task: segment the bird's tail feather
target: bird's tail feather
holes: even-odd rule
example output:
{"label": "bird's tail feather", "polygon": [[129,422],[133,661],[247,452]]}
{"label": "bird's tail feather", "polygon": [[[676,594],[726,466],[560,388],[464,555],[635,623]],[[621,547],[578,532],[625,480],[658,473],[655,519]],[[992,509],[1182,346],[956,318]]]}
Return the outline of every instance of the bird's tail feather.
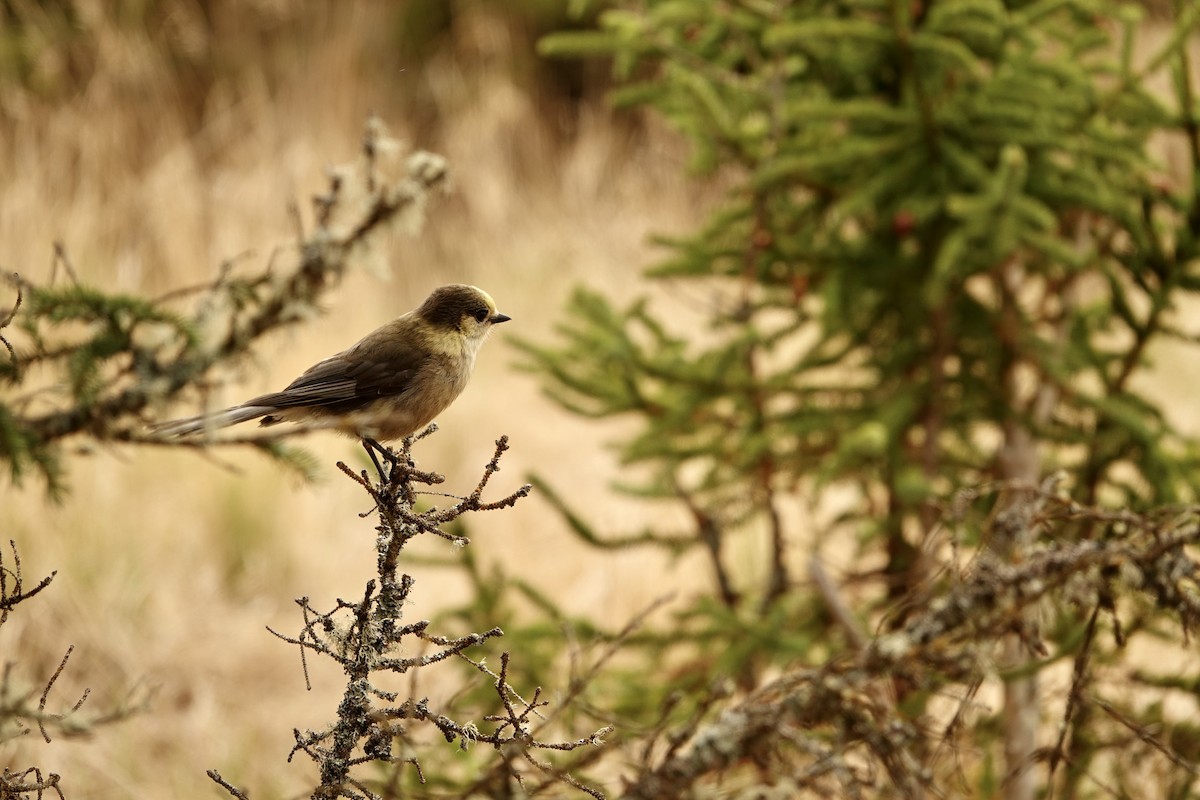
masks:
{"label": "bird's tail feather", "polygon": [[150,426],[153,431],[165,436],[185,436],[229,426],[264,416],[278,410],[275,406],[255,406],[236,406],[221,411],[157,423]]}

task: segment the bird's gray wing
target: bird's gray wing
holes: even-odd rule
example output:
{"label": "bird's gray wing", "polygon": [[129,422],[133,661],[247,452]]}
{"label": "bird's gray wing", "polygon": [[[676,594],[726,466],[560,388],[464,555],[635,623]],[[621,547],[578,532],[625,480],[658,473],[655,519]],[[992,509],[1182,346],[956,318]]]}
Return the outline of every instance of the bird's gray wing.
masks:
{"label": "bird's gray wing", "polygon": [[364,353],[355,348],[317,363],[306,371],[282,391],[262,395],[246,402],[243,406],[271,406],[278,409],[319,406],[336,413],[353,411],[382,396],[401,395],[409,388],[421,362],[408,354],[394,351],[384,357],[371,353]]}

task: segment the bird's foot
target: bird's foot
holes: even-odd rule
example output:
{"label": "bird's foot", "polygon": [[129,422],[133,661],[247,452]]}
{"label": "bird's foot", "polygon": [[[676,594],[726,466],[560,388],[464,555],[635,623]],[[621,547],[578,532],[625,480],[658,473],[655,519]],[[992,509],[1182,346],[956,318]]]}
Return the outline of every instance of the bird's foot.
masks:
{"label": "bird's foot", "polygon": [[[380,444],[377,440],[369,438],[362,438],[361,443],[370,458],[377,472],[381,483],[387,483],[388,479],[398,462],[398,456],[390,449]],[[391,470],[385,471],[380,460],[379,456],[389,463]]]}

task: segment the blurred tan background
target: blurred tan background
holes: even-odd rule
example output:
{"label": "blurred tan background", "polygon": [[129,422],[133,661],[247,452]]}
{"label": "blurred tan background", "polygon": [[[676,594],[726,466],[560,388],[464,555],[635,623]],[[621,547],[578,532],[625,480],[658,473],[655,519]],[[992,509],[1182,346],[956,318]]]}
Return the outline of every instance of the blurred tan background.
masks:
{"label": "blurred tan background", "polygon": [[[543,398],[534,379],[516,370],[507,337],[548,335],[571,286],[582,281],[618,297],[641,290],[640,269],[659,255],[646,236],[692,229],[712,200],[702,185],[682,180],[688,157],[682,142],[648,118],[614,112],[604,103],[605,65],[541,62],[533,51],[538,35],[571,23],[558,0],[451,0],[288,2],[282,0],[151,0],[141,3],[0,1],[0,268],[48,282],[54,242],[62,241],[82,282],[150,295],[211,279],[229,258],[254,271],[295,237],[292,203],[311,226],[310,196],[325,189],[325,167],[355,158],[366,117],[374,112],[404,141],[448,158],[454,191],[434,204],[422,234],[387,242],[390,278],[359,268],[330,296],[325,316],[275,336],[236,374],[227,374],[211,401],[217,406],[280,387],[305,367],[418,303],[436,284],[477,282],[513,317],[484,348],[472,386],[439,420],[442,432],[417,447],[421,465],[447,475],[446,492],[471,490],[501,433],[513,445],[492,485],[495,496],[513,490],[534,468],[549,476],[602,530],[629,531],[655,512],[608,490],[617,468],[604,446],[622,427],[571,418]],[[331,666],[313,668],[314,691],[306,693],[297,651],[267,634],[265,625],[294,635],[301,621],[292,599],[307,594],[319,608],[359,594],[374,568],[372,519],[359,520],[366,496],[332,466],[337,459],[360,463],[357,445],[331,435],[302,441],[320,459],[322,480],[308,485],[256,454],[223,449],[209,454],[118,448],[71,455],[66,502],[51,505],[37,483],[0,483],[0,545],[16,539],[29,581],[58,569],[54,585],[15,612],[0,633],[0,663],[16,662],[15,680],[41,687],[71,643],[77,648],[49,706],[68,707],[86,685],[94,691],[85,709],[110,708],[130,691],[151,697],[146,711],[89,739],[42,742],[36,734],[0,745],[0,768],[35,765],[61,774],[70,799],[220,796],[203,771],[215,767],[258,799],[303,796],[315,777],[306,762],[285,763],[294,727],[317,727],[332,719],[343,682]],[[569,610],[590,612],[618,626],[670,587],[708,578],[701,563],[670,571],[643,550],[599,556],[576,545],[558,516],[536,494],[512,510],[479,517],[471,528],[472,551],[541,588]],[[1164,347],[1159,387],[1189,431],[1196,425],[1190,402],[1200,364]],[[465,599],[466,587],[447,570],[415,565],[414,619]],[[421,544],[424,556],[455,557],[441,540]],[[178,406],[161,410],[165,417],[194,412]],[[745,564],[758,563],[747,540]]]}
{"label": "blurred tan background", "polygon": [[[82,1],[68,4],[9,3],[0,22],[0,154],[0,268],[49,281],[54,241],[62,241],[82,282],[148,295],[210,279],[228,258],[259,270],[275,248],[294,240],[293,202],[310,225],[310,197],[325,188],[324,169],[355,157],[366,117],[374,112],[411,146],[442,153],[452,166],[454,192],[434,204],[422,234],[389,242],[390,279],[359,269],[330,298],[325,316],[272,338],[238,374],[224,376],[215,406],[280,387],[305,367],[418,303],[436,284],[477,282],[516,320],[492,337],[467,393],[439,420],[442,431],[416,451],[422,466],[447,474],[447,492],[469,492],[503,432],[513,446],[493,484],[496,495],[516,488],[533,467],[554,477],[603,529],[631,529],[646,512],[607,490],[615,468],[603,445],[618,429],[571,419],[544,400],[534,380],[516,370],[507,335],[546,336],[570,287],[581,280],[617,295],[635,292],[640,268],[656,256],[647,234],[688,230],[701,215],[704,193],[679,179],[687,155],[679,141],[647,120],[614,113],[603,102],[603,65],[539,64],[533,49],[538,34],[567,23],[560,3],[277,1],[117,3]],[[260,798],[298,796],[315,781],[307,763],[285,764],[293,727],[318,727],[333,718],[341,681],[332,667],[314,669],[314,692],[305,692],[297,651],[270,636],[263,626],[295,634],[301,621],[292,598],[308,594],[319,607],[359,593],[373,570],[373,526],[362,491],[334,470],[335,459],[359,459],[355,444],[330,435],[303,441],[320,458],[322,480],[308,485],[252,453],[104,449],[68,457],[70,495],[55,507],[34,482],[0,489],[0,540],[16,539],[28,580],[59,570],[53,586],[14,615],[0,634],[0,662],[17,661],[17,680],[42,685],[70,643],[77,648],[49,706],[66,707],[88,685],[95,712],[119,702],[129,689],[152,697],[146,712],[88,738],[43,744],[36,734],[0,747],[0,767],[38,766],[62,774],[69,798],[191,797],[215,793],[203,771],[213,767]],[[617,625],[668,587],[659,564],[638,551],[597,560],[573,543],[557,516],[536,496],[511,511],[481,517],[471,530],[476,551],[551,593],[569,610],[598,610]],[[427,617],[465,592],[445,571],[417,566],[414,617]],[[420,552],[452,557],[449,546],[434,541]],[[193,413],[177,405],[163,415]]]}

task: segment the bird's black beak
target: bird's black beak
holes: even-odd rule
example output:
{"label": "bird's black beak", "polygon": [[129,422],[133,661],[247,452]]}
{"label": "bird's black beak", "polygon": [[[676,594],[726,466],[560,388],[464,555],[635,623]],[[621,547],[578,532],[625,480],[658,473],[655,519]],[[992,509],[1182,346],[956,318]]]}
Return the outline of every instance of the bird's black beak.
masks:
{"label": "bird's black beak", "polygon": [[490,321],[492,324],[496,324],[508,321],[512,319],[511,317],[502,313],[497,312],[497,313],[491,316]]}

